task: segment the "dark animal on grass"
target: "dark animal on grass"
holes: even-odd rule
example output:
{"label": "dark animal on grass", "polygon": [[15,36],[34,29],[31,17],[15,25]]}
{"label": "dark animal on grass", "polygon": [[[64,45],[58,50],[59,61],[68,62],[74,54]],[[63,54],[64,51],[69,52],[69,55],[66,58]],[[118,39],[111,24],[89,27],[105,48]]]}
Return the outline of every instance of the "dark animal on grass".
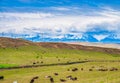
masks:
{"label": "dark animal on grass", "polygon": [[69,79],[74,81],[77,80],[77,77],[72,78],[74,77],[71,78]]}
{"label": "dark animal on grass", "polygon": [[103,69],[103,71],[108,71],[108,69]]}
{"label": "dark animal on grass", "polygon": [[52,83],[54,83],[54,80],[51,76],[50,81]]}
{"label": "dark animal on grass", "polygon": [[73,77],[70,75],[69,76],[65,77],[69,79]]}
{"label": "dark animal on grass", "polygon": [[60,79],[61,82],[66,82],[66,80],[64,79]]}
{"label": "dark animal on grass", "polygon": [[93,71],[93,69],[89,69],[89,71]]}
{"label": "dark animal on grass", "polygon": [[33,64],[36,64],[34,61]]}
{"label": "dark animal on grass", "polygon": [[117,71],[118,69],[114,67],[109,70],[111,71]]}
{"label": "dark animal on grass", "polygon": [[98,71],[108,71],[108,69],[98,69]]}
{"label": "dark animal on grass", "polygon": [[73,68],[72,71],[74,72],[78,70],[78,68]]}
{"label": "dark animal on grass", "polygon": [[54,73],[55,76],[59,75],[57,74],[59,73]]}
{"label": "dark animal on grass", "polygon": [[81,68],[81,71],[83,71],[83,68]]}
{"label": "dark animal on grass", "polygon": [[73,80],[77,80],[77,77],[76,77],[74,78],[73,79]]}
{"label": "dark animal on grass", "polygon": [[0,76],[0,80],[3,80],[4,78],[4,76]]}
{"label": "dark animal on grass", "polygon": [[43,61],[40,62],[43,63]]}
{"label": "dark animal on grass", "polygon": [[34,83],[34,79],[31,79],[30,83]]}
{"label": "dark animal on grass", "polygon": [[32,78],[34,79],[38,79],[40,77],[37,76],[35,77]]}
{"label": "dark animal on grass", "polygon": [[34,83],[35,80],[33,79],[31,79],[30,83]]}
{"label": "dark animal on grass", "polygon": [[77,77],[74,77],[74,78],[70,75],[65,78],[68,78],[70,80],[74,81],[77,80]]}
{"label": "dark animal on grass", "polygon": [[36,79],[40,78],[37,76],[35,77],[33,77],[30,82],[30,83],[34,83],[35,79]]}
{"label": "dark animal on grass", "polygon": [[45,76],[45,78],[49,78],[51,83],[54,83],[54,79],[50,76]]}

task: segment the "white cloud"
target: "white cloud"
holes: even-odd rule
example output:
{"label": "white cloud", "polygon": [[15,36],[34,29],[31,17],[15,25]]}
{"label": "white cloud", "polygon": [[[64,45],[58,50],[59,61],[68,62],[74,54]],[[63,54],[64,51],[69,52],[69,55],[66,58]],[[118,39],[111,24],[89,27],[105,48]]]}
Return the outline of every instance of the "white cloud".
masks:
{"label": "white cloud", "polygon": [[93,37],[97,39],[99,41],[100,41],[106,38],[107,37],[109,36],[107,35],[94,35]]}
{"label": "white cloud", "polygon": [[[79,33],[83,33],[86,32],[91,29],[95,28],[96,25],[98,25],[105,29],[105,30],[118,32],[120,25],[120,13],[119,11],[111,10],[103,10],[105,11],[96,12],[96,16],[95,14],[93,15],[80,14],[74,15],[65,14],[61,15],[50,13],[41,13],[43,12],[35,13],[4,13],[0,13],[0,33],[3,32],[10,32],[22,34],[22,33],[26,33],[30,34],[35,33],[41,33],[41,32],[53,34],[53,35],[50,36],[58,37],[57,34],[62,34],[62,35],[71,33],[75,33],[75,31],[80,32],[75,36],[79,35]],[[99,35],[94,35],[99,41],[105,37],[107,36]],[[62,11],[65,10],[69,10],[66,8],[55,8]],[[70,29],[73,28],[74,30],[74,32],[71,32]],[[59,38],[62,38],[64,36],[59,36]],[[79,37],[81,37],[80,35]]]}
{"label": "white cloud", "polygon": [[7,19],[12,18],[9,20],[13,20],[15,17],[17,21],[17,18],[24,19],[29,19],[27,20],[32,19],[36,19],[43,18],[52,17],[54,15],[50,13],[38,13],[40,12],[36,13],[15,13],[9,12],[11,13],[7,12],[9,13],[2,12],[4,13],[0,13],[0,18]]}

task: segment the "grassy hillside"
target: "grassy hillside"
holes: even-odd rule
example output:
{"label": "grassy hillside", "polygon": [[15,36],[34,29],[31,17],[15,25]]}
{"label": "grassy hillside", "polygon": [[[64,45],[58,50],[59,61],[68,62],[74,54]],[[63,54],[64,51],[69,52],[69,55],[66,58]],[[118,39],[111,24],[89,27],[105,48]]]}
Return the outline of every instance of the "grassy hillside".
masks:
{"label": "grassy hillside", "polygon": [[[0,80],[0,83],[12,83],[15,81],[17,81],[19,83],[30,83],[30,81],[34,76],[38,76],[39,78],[35,80],[35,82],[33,83],[50,83],[50,80],[47,78],[44,77],[49,75],[53,77],[55,82],[53,83],[61,83],[60,80],[60,79],[64,79],[67,81],[64,83],[120,83],[120,57],[119,50],[116,52],[119,52],[115,54],[114,52],[108,51],[110,52],[88,50],[82,49],[76,49],[75,46],[72,46],[64,44],[59,44],[51,43],[53,44],[47,43],[42,43],[34,44],[28,41],[20,40],[21,41],[16,44],[18,45],[14,47],[14,42],[11,46],[12,41],[8,46],[5,43],[0,46],[3,46],[4,44],[4,47],[0,47],[0,76],[4,76],[4,80]],[[73,77],[77,77],[77,80],[75,81],[67,79],[68,78],[65,77],[69,75],[72,75]],[[14,68],[21,66],[32,66],[34,67],[27,68],[23,68],[15,69]],[[109,71],[114,67],[118,69],[117,71]],[[72,71],[71,71],[73,68],[77,68],[79,70],[74,72]],[[107,69],[107,71],[99,71],[99,69]],[[56,76],[53,74],[57,72],[60,75]],[[13,68],[13,69],[7,69],[5,68]],[[27,42],[27,44],[24,43]],[[80,69],[83,68],[83,70]],[[68,71],[69,68],[70,71]],[[89,70],[92,69],[92,71]],[[18,44],[21,43],[23,44]],[[37,64],[37,68],[36,66]]]}
{"label": "grassy hillside", "polygon": [[[71,62],[79,61],[90,60],[120,60],[120,55],[116,54],[111,54],[99,52],[95,52],[79,50],[72,49],[74,50],[66,49],[60,49],[50,48],[46,48],[35,46],[21,46],[23,47],[13,48],[0,48],[0,64],[1,64],[0,67],[2,67],[1,65],[4,64],[10,64],[10,66],[14,65],[18,66],[19,65],[33,65],[34,61],[35,62],[38,64],[45,64],[62,63],[67,63],[68,61]],[[40,62],[43,61],[43,63]]]}

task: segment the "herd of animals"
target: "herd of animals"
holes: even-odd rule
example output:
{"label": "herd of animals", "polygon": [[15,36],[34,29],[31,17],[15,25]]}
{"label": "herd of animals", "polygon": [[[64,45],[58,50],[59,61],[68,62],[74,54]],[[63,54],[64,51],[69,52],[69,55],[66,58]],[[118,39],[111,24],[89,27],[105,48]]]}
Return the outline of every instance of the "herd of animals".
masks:
{"label": "herd of animals", "polygon": [[[102,71],[100,72],[105,71],[103,72],[108,71],[118,71],[119,69],[114,67],[110,68],[107,68],[103,66],[101,66],[98,68],[97,68],[94,66],[93,66],[89,69],[87,70],[90,71],[94,71],[96,69],[98,71]],[[73,75],[69,75],[67,76],[65,77],[67,78],[62,78],[58,80],[61,82],[67,82],[67,80],[76,81],[79,79],[76,77],[71,76]],[[84,71],[86,69],[82,68],[78,69],[79,68],[74,68],[70,69],[67,69],[67,71],[74,72],[76,72],[80,70],[80,71]],[[50,83],[55,83],[54,78],[50,75],[44,77],[47,79],[49,79]],[[29,83],[34,83],[35,81],[35,80],[39,79],[39,76],[36,76],[32,78]],[[0,76],[0,80],[4,80],[4,76]],[[55,72],[54,75],[57,76],[60,74]]]}
{"label": "herd of animals", "polygon": [[[76,77],[71,76],[73,75],[69,75],[67,76],[66,77],[66,78],[62,78],[58,80],[61,82],[67,82],[67,80],[66,79],[73,81],[77,81],[79,79]],[[104,67],[105,66],[99,66],[101,67],[96,70],[101,71],[118,71],[118,68],[113,67],[109,69]],[[49,75],[44,77],[50,80],[50,83],[54,83],[55,82],[53,77]],[[67,69],[67,71],[70,71],[75,72],[79,70],[78,68],[73,68],[71,69]],[[34,83],[34,81],[40,77],[37,76],[35,77],[33,77],[30,82],[30,83]],[[93,71],[95,67],[93,65],[89,70],[89,71]],[[54,73],[55,76],[58,76],[60,74],[58,73]],[[84,68],[80,68],[81,71],[84,71]]]}

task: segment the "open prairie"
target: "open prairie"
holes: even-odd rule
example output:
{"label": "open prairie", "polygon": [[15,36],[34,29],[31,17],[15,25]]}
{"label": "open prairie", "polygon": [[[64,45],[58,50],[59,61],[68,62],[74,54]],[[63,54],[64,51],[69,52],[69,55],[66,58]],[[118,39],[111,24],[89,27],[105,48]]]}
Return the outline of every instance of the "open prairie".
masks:
{"label": "open prairie", "polygon": [[[62,43],[35,43],[19,39],[1,38],[0,39],[0,76],[2,76],[5,78],[1,79],[0,78],[0,83],[49,83],[62,83],[60,82],[67,83],[120,83],[120,50],[118,49],[108,48],[94,47],[88,46],[74,45]],[[35,82],[30,82],[32,81],[34,77],[38,77],[33,81]],[[53,77],[53,82],[49,79]]]}

